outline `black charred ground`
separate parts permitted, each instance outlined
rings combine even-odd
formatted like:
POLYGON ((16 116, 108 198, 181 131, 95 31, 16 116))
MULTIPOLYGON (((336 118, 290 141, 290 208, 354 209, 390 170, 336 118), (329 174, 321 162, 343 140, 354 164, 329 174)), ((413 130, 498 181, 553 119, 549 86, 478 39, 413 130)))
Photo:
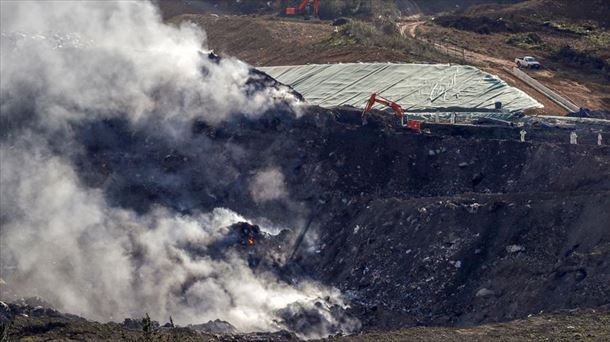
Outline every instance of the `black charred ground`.
MULTIPOLYGON (((365 329, 389 329, 412 325, 469 325, 520 318, 541 311, 607 305, 610 291, 610 212, 610 148, 591 144, 572 145, 559 142, 570 133, 560 128, 531 128, 532 142, 518 142, 520 128, 428 125, 429 133, 417 133, 398 128, 393 118, 377 112, 367 126, 360 126, 359 111, 348 108, 329 110, 313 107, 301 118, 268 115, 258 120, 241 120, 194 130, 191 137, 180 142, 170 141, 146 131, 130 131, 124 121, 98 122, 81 130, 86 152, 75 157, 82 179, 90 186, 101 187, 114 205, 145 212, 157 203, 185 214, 223 206, 249 217, 262 217, 290 229, 274 239, 273 261, 248 250, 252 268, 261 264, 292 283, 305 276, 339 288, 352 300, 353 314, 361 319, 365 329), (247 190, 252 174, 271 165, 281 168, 291 199, 256 203, 247 190), (292 261, 286 258, 294 251, 292 242, 305 222, 310 222, 308 235, 317 236, 315 242, 301 244, 292 261), (160 183, 158 179, 174 179, 174 183, 160 183)), ((259 239, 253 249, 261 251, 266 239, 259 239)))

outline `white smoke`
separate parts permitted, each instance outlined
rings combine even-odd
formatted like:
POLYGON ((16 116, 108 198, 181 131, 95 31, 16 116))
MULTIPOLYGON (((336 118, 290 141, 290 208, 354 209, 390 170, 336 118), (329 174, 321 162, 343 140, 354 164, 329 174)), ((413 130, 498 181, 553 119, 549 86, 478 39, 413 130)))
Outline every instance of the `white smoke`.
POLYGON ((250 183, 249 188, 251 197, 257 202, 264 202, 283 198, 287 196, 287 193, 284 176, 280 170, 276 168, 267 168, 257 172, 250 183))
POLYGON ((24 149, 19 143, 10 147, 3 144, 0 148, 3 166, 0 180, 3 202, 3 213, 10 212, 13 218, 3 224, 1 260, 10 262, 16 270, 7 277, 8 291, 36 295, 59 305, 69 312, 104 321, 149 313, 154 317, 166 320, 170 316, 182 324, 200 323, 219 318, 230 322, 242 331, 275 330, 281 328, 276 322, 275 311, 295 302, 311 302, 328 295, 340 300, 337 292, 306 282, 295 288, 279 281, 269 274, 254 274, 245 261, 235 254, 216 261, 205 255, 195 256, 187 251, 187 246, 207 246, 224 236, 224 227, 248 220, 229 210, 218 208, 210 213, 191 216, 176 216, 161 207, 141 217, 130 211, 108 207, 100 191, 82 188, 69 162, 40 149, 24 149))
MULTIPOLYGON (((170 26, 163 24, 156 8, 147 1, 59 1, 29 2, 1 2, 0 127, 7 128, 0 136, 0 277, 7 283, 2 285, 2 296, 40 296, 66 311, 103 321, 142 316, 146 311, 155 319, 166 321, 171 315, 178 324, 200 323, 218 318, 228 321, 244 332, 284 328, 278 322, 277 311, 294 303, 312 303, 316 298, 331 297, 342 303, 337 291, 309 282, 289 286, 271 274, 254 273, 243 259, 232 253, 221 259, 190 253, 187 246, 208 246, 223 236, 229 224, 248 220, 234 212, 220 208, 186 217, 159 206, 145 215, 107 205, 103 190, 84 187, 68 155, 81 148, 70 133, 70 124, 114 117, 126 118, 135 128, 154 122, 165 128, 162 134, 181 138, 195 117, 212 125, 231 118, 235 112, 255 118, 281 101, 292 101, 291 95, 273 88, 255 92, 249 91, 247 64, 227 57, 216 63, 200 52, 205 46, 205 34, 193 25, 170 26), (67 140, 53 149, 44 146, 58 137, 67 140)), ((286 195, 282 179, 272 173, 271 181, 273 198, 286 195)), ((323 328, 307 338, 325 335, 323 328)), ((263 174, 262 181, 254 184, 268 184, 268 177, 263 174)))
POLYGON ((152 4, 142 1, 54 1, 34 2, 17 2, 2 2, 1 28, 4 40, 2 52, 2 77, 0 89, 3 98, 2 115, 11 115, 15 106, 22 106, 24 88, 32 95, 33 105, 42 121, 53 128, 63 127, 67 121, 94 119, 98 116, 127 115, 132 123, 145 123, 153 118, 162 121, 167 129, 176 129, 198 117, 212 124, 226 119, 235 112, 256 117, 281 99, 285 100, 289 95, 275 89, 247 94, 248 65, 235 59, 225 58, 216 63, 200 53, 205 47, 205 34, 193 24, 185 23, 176 28, 162 23, 157 9, 152 4))

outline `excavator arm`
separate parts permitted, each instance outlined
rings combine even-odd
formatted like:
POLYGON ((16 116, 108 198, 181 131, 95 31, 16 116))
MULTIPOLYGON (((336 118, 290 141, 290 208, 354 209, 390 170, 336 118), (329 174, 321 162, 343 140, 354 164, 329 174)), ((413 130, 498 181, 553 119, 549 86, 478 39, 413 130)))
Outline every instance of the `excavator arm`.
POLYGON ((413 120, 407 120, 406 125, 404 122, 404 111, 402 107, 397 103, 384 98, 380 96, 375 93, 373 93, 369 98, 365 107, 362 113, 362 120, 363 124, 366 124, 366 115, 372 108, 375 103, 378 103, 391 108, 394 112, 396 117, 400 119, 402 125, 415 130, 419 131, 421 126, 421 122, 413 120))
POLYGON ((313 8, 314 16, 318 18, 319 6, 319 0, 302 0, 299 5, 298 8, 299 13, 303 15, 305 14, 305 9, 309 2, 309 4, 314 7, 313 8))

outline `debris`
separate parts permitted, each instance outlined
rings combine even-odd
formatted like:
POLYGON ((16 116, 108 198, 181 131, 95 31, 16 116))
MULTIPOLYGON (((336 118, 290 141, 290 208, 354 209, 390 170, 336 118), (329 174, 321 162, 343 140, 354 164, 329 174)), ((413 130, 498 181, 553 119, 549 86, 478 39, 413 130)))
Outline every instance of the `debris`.
POLYGON ((523 251, 525 251, 525 247, 520 245, 510 245, 506 247, 506 251, 509 253, 515 253, 523 251))
POLYGON ((495 292, 486 288, 482 288, 478 290, 476 294, 476 297, 481 297, 494 296, 495 294, 495 292))
POLYGON ((221 320, 217 319, 213 321, 211 320, 206 323, 192 325, 188 325, 188 327, 194 330, 207 333, 220 334, 230 334, 237 333, 237 329, 232 325, 228 322, 221 320))
POLYGON ((342 26, 347 24, 351 21, 349 18, 341 17, 336 19, 332 22, 332 26, 342 26))

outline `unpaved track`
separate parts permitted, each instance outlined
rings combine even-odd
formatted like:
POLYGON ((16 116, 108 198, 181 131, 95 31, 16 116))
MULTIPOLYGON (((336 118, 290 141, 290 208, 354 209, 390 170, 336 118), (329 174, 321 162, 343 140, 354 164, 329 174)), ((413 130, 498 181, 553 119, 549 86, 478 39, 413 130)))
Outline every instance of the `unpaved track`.
MULTIPOLYGON (((456 57, 461 57, 465 60, 474 65, 480 66, 483 70, 499 76, 509 84, 522 90, 544 105, 544 108, 536 110, 536 113, 543 114, 567 114, 566 109, 554 102, 554 101, 508 72, 503 68, 512 68, 515 64, 511 61, 498 58, 463 48, 446 42, 440 43, 426 40, 417 35, 417 28, 426 21, 416 21, 414 22, 408 22, 399 24, 399 28, 402 35, 425 42, 430 46, 445 54, 456 57)), ((565 97, 560 91, 558 91, 547 84, 544 84, 548 87, 565 97)), ((544 72, 551 73, 549 70, 544 72)), ((574 101, 568 98, 572 103, 574 101)))
POLYGON ((401 35, 405 36, 406 33, 408 33, 408 36, 412 38, 416 38, 416 30, 418 26, 426 22, 424 21, 417 21, 415 22, 411 22, 403 23, 399 24, 399 27, 401 35))

